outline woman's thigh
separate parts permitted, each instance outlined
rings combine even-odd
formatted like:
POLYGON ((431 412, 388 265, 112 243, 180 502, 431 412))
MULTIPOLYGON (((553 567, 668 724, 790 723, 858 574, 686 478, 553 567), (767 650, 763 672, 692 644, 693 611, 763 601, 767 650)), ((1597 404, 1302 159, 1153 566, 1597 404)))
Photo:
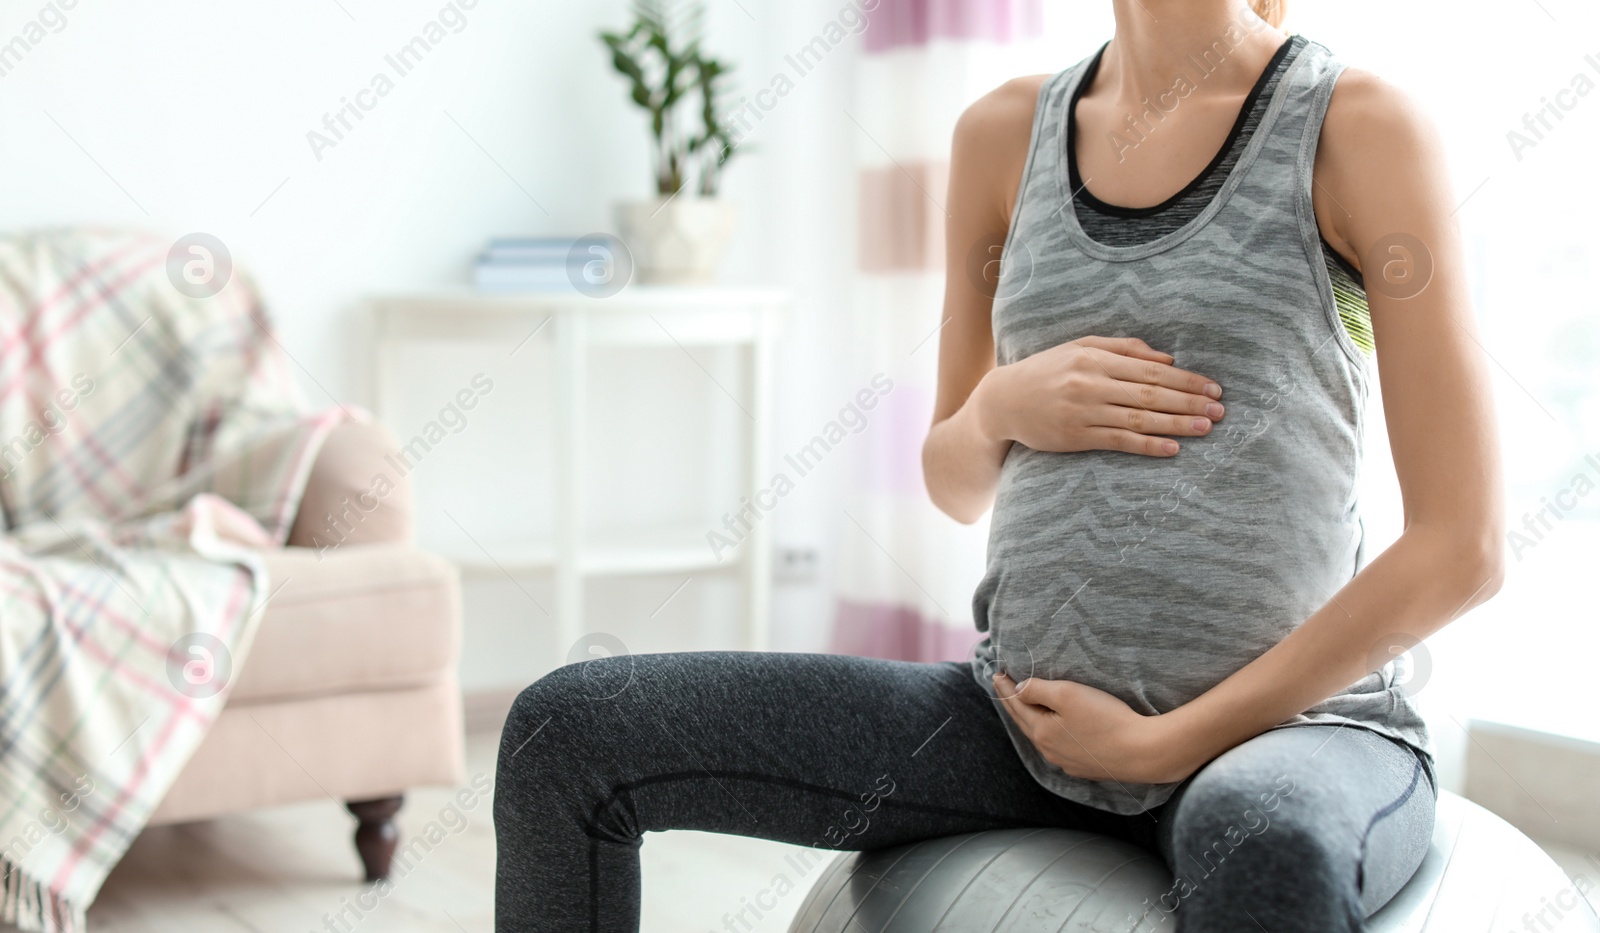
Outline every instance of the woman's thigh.
MULTIPOLYGON (((1127 820, 1064 801, 1037 785, 1022 765, 991 702, 963 663, 923 664, 828 655, 739 652, 696 652, 614 657, 560 668, 523 692, 508 718, 501 743, 494 802, 497 847, 496 929, 502 933, 637 931, 640 911, 639 845, 645 831, 688 829, 760 837, 828 850, 869 849, 996 827, 1055 826, 1114 831, 1127 820)), ((821 854, 791 864, 804 876, 823 862, 821 854)), ((1146 817, 1148 844, 1153 849, 1154 818, 1146 817)))
POLYGON ((1436 793, 1416 754, 1402 744, 1358 727, 1300 726, 1268 731, 1219 756, 1181 786, 1161 811, 1160 847, 1175 875, 1175 886, 1162 906, 1178 910, 1179 928, 1188 933, 1255 927, 1307 931, 1360 930, 1362 920, 1387 902, 1421 865, 1432 835, 1436 793))
POLYGON ((582 804, 588 832, 623 837, 647 830, 688 829, 756 836, 823 848, 868 849, 936 836, 1007 826, 1062 826, 1115 831, 1123 819, 1061 799, 1038 785, 1022 766, 995 708, 963 662, 917 663, 820 654, 712 651, 621 656, 567 665, 525 690, 508 718, 502 741, 497 808, 514 824, 519 809, 541 822, 558 799, 582 804))

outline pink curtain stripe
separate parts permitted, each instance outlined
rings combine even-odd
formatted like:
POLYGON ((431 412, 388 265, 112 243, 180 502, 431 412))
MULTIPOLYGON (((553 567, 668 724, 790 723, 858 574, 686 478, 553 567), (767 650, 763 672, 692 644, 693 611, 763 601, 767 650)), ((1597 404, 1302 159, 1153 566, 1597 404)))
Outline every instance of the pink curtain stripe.
MULTIPOLYGON (((880 405, 884 410, 879 429, 872 433, 871 454, 863 468, 862 489, 903 496, 913 500, 926 500, 927 494, 922 470, 921 447, 931 422, 935 399, 932 389, 917 385, 897 383, 895 389, 880 405)), ((937 353, 936 337, 932 337, 919 352, 931 355, 937 353)))
POLYGON ((890 659, 931 662, 969 659, 981 634, 970 626, 960 628, 923 615, 911 607, 840 599, 831 644, 833 653, 890 659))
POLYGON ((863 272, 879 274, 935 270, 943 267, 944 216, 935 198, 942 198, 948 182, 948 163, 905 161, 899 165, 861 170, 859 186, 859 266, 863 272))
POLYGON ((924 488, 920 452, 933 407, 937 338, 927 341, 912 360, 906 357, 911 344, 938 328, 940 301, 936 293, 944 266, 945 211, 950 133, 962 102, 1015 74, 1028 41, 1044 35, 1043 0, 873 0, 868 4, 863 56, 856 59, 858 113, 876 114, 867 131, 883 144, 858 146, 857 305, 864 322, 865 355, 891 366, 897 386, 874 422, 873 439, 859 450, 847 499, 854 514, 869 514, 893 543, 893 558, 861 549, 858 529, 841 522, 845 553, 869 564, 838 589, 829 647, 837 653, 917 661, 967 660, 980 637, 961 598, 952 597, 953 617, 936 607, 925 610, 900 591, 898 573, 965 589, 983 568, 984 530, 964 526, 937 513, 924 488))
POLYGON ((867 53, 878 53, 901 47, 926 45, 935 39, 966 40, 987 40, 1005 43, 1040 35, 1042 31, 1042 0, 880 0, 879 5, 868 13, 869 26, 865 34, 867 53))

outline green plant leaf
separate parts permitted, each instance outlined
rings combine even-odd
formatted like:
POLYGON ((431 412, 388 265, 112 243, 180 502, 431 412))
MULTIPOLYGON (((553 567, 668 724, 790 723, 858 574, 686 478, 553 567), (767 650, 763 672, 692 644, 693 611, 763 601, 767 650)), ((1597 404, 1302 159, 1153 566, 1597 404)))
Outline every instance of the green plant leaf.
POLYGON ((726 77, 733 67, 705 52, 703 45, 707 15, 705 0, 633 0, 633 21, 626 32, 607 30, 598 34, 611 54, 613 69, 630 82, 630 100, 647 112, 655 145, 653 150, 657 187, 664 196, 678 192, 694 177, 702 194, 715 195, 723 168, 736 152, 731 128, 723 123, 722 103, 726 77), (690 128, 684 112, 698 115, 700 127, 690 128), (699 95, 698 107, 690 103, 691 95, 699 95))

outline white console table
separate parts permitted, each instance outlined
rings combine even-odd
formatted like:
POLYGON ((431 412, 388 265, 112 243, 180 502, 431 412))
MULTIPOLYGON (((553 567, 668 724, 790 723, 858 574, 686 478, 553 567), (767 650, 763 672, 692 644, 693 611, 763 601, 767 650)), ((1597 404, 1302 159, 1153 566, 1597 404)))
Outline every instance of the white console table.
POLYGON ((792 299, 777 291, 710 288, 631 287, 609 298, 595 299, 573 292, 497 292, 466 289, 377 299, 374 303, 375 325, 373 404, 380 419, 392 420, 397 371, 394 349, 409 342, 486 341, 514 345, 523 340, 547 342, 553 349, 556 366, 552 375, 557 403, 554 490, 556 540, 548 543, 528 542, 501 556, 455 558, 465 574, 553 572, 557 597, 555 614, 564 652, 586 634, 583 587, 588 578, 737 569, 745 576, 746 642, 754 651, 767 648, 772 556, 769 523, 757 522, 738 550, 737 560, 717 561, 706 541, 675 535, 656 541, 646 529, 609 544, 584 540, 585 369, 588 349, 599 347, 659 347, 677 352, 683 347, 732 346, 744 350, 751 405, 742 473, 748 491, 758 488, 771 474, 772 361, 778 324, 792 299))

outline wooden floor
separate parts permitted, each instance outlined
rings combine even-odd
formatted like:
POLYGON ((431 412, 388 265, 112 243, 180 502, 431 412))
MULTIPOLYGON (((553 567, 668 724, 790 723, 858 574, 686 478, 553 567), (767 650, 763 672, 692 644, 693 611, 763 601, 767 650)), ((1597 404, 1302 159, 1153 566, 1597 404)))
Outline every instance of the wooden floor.
MULTIPOLYGON (((143 833, 107 882, 89 913, 90 929, 96 933, 493 933, 494 839, 489 796, 470 812, 468 825, 425 856, 379 900, 360 880, 360 867, 349 837, 354 823, 341 806, 327 800, 183 826, 154 828, 143 833), (347 911, 353 904, 364 916, 347 911), (343 921, 332 916, 345 909, 343 921)), ((724 929, 724 914, 734 913, 766 889, 779 872, 794 874, 783 858, 798 847, 741 838, 679 832, 648 835, 644 847, 644 933, 699 933, 724 929)), ((440 789, 411 794, 402 813, 402 847, 448 804, 455 791, 440 789)), ((784 933, 805 894, 803 885, 759 919, 748 911, 749 933, 784 933)), ((494 774, 495 736, 468 737, 467 775, 494 774)))
POLYGON ((1541 842, 1542 846, 1574 882, 1573 890, 1582 893, 1600 914, 1600 852, 1587 853, 1580 847, 1558 842, 1541 842))

